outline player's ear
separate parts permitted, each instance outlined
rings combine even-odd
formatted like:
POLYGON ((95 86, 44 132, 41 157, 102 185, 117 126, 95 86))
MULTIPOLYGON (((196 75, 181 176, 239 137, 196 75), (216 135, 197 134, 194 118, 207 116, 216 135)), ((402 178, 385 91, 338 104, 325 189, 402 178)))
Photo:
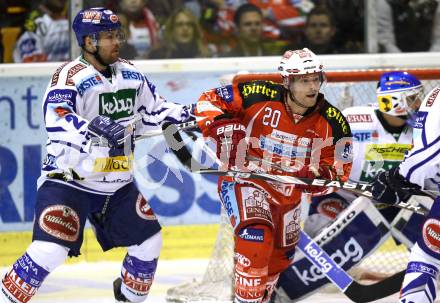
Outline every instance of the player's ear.
POLYGON ((85 37, 84 38, 84 48, 88 51, 94 53, 92 52, 96 51, 96 46, 92 38, 93 37, 87 36, 85 37))

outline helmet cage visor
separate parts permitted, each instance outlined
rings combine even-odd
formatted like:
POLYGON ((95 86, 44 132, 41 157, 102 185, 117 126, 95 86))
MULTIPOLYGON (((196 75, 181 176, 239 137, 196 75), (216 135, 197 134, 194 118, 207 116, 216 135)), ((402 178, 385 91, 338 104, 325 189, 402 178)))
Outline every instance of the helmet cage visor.
POLYGON ((423 97, 423 87, 419 86, 408 90, 397 92, 390 93, 386 94, 379 94, 377 97, 380 111, 395 116, 403 116, 408 114, 412 114, 419 108, 414 108, 414 104, 418 101, 421 101, 423 97))

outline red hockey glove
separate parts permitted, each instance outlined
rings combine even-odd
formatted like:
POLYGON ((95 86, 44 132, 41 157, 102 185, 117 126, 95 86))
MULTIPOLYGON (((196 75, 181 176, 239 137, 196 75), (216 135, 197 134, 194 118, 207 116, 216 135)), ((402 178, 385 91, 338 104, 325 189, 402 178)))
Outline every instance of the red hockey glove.
MULTIPOLYGON (((322 166, 317 169, 313 169, 306 165, 300 170, 292 173, 293 176, 300 178, 304 178, 313 179, 318 178, 322 179, 331 180, 334 178, 334 172, 328 167, 322 166)), ((304 191, 302 192, 309 193, 315 195, 319 195, 326 194, 330 193, 329 188, 325 187, 308 185, 295 185, 295 188, 304 191)))
POLYGON ((223 118, 225 119, 214 120, 208 127, 209 134, 217 143, 217 148, 216 153, 221 162, 228 164, 228 168, 241 164, 235 161, 237 158, 243 162, 247 149, 247 144, 243 143, 239 144, 241 142, 245 142, 244 139, 246 135, 246 129, 239 119, 236 118, 230 119, 223 118))

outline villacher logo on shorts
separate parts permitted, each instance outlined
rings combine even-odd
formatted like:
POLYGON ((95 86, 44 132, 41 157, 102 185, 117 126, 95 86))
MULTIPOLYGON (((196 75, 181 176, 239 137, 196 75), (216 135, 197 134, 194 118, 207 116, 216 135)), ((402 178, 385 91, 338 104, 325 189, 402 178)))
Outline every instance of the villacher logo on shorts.
POLYGON ((432 218, 427 220, 424 224, 423 229, 423 240, 427 247, 436 253, 440 253, 440 221, 432 218))
POLYGON ((67 206, 63 205, 53 205, 44 209, 39 218, 39 225, 43 231, 59 239, 71 242, 75 242, 78 238, 80 226, 80 222, 78 214, 71 208, 67 206))

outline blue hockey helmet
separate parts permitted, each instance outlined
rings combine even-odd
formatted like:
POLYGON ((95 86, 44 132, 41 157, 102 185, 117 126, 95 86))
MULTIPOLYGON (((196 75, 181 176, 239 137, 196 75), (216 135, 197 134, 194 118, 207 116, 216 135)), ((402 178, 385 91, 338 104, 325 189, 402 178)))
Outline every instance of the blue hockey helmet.
POLYGON ((414 111, 410 106, 419 99, 422 100, 423 88, 422 83, 413 75, 407 72, 396 71, 394 72, 387 72, 382 75, 377 85, 377 97, 379 105, 379 109, 383 112, 395 116, 403 116, 410 114, 414 111))
POLYGON ((96 34, 105 31, 118 30, 121 28, 121 24, 117 15, 112 11, 108 9, 101 7, 93 8, 81 10, 76 16, 72 24, 72 28, 75 33, 79 46, 84 46, 84 37, 96 34))

